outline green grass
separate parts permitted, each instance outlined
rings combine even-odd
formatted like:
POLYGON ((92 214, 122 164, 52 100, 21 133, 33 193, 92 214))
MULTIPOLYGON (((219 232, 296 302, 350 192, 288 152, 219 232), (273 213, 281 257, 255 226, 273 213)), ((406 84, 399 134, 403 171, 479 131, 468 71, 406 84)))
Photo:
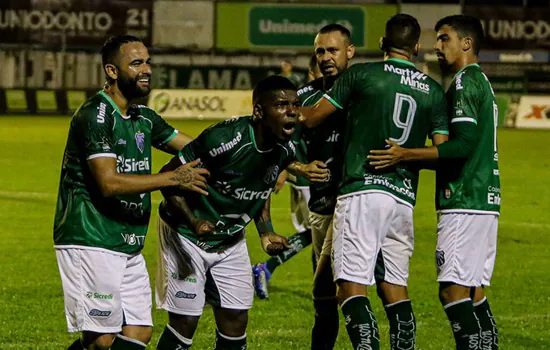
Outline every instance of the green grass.
MULTIPOLYGON (((0 167, 1 171, 0 210, 0 264, 1 268, 0 297, 0 349, 64 349, 77 337, 67 333, 63 309, 63 296, 52 241, 52 225, 61 161, 70 119, 57 117, 1 117, 2 129, 0 167)), ((503 195, 503 205, 499 233, 497 262, 491 288, 487 293, 499 327, 501 349, 550 349, 550 242, 549 187, 550 161, 547 139, 550 133, 543 131, 500 130, 500 152, 503 195)), ((276 271, 271 283, 270 301, 256 300, 250 315, 248 331, 249 347, 253 349, 308 349, 313 316, 313 310, 310 296, 312 275, 309 248, 276 271)), ((425 171, 421 176, 419 200, 415 214, 416 246, 411 265, 410 291, 418 323, 418 349, 453 349, 452 334, 438 300, 434 258, 435 237, 434 186, 433 174, 425 171)), ((273 216, 277 232, 289 235, 293 231, 289 216, 289 197, 286 189, 273 199, 273 216)), ((195 349, 209 349, 213 343, 215 327, 211 310, 206 310, 195 337, 195 349)), ((144 253, 152 277, 156 266, 155 216, 153 217, 144 253)), ((379 301, 371 289, 373 302, 383 338, 383 348, 387 349, 388 325, 379 301)), ((252 261, 258 262, 267 258, 259 246, 254 228, 249 230, 248 242, 252 261)), ((180 130, 195 136, 209 123, 196 121, 173 122, 180 130)), ((151 344, 155 344, 167 319, 165 311, 154 311, 155 330, 151 344)), ((350 349, 348 337, 342 321, 337 349, 350 349)), ((155 171, 169 158, 157 151, 154 156, 155 171)))

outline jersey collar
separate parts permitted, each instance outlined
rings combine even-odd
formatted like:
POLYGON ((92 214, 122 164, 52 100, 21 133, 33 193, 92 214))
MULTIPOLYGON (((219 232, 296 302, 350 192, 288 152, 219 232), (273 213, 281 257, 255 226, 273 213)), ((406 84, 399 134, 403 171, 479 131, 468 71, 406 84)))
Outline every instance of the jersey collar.
POLYGON ((388 61, 392 61, 408 65, 415 67, 414 63, 410 61, 402 59, 396 58, 390 58, 386 60, 388 61))
POLYGON ((108 101, 110 105, 114 108, 115 112, 119 114, 123 119, 128 119, 131 117, 129 116, 124 116, 120 111, 118 107, 110 97, 110 96, 106 94, 102 89, 99 93, 102 97, 108 101))
POLYGON ((479 64, 477 63, 472 63, 470 64, 469 64, 460 69, 454 76, 453 79, 457 79, 455 78, 460 74, 467 68, 472 66, 476 66, 476 67, 480 68, 479 64))
MULTIPOLYGON (((249 123, 249 127, 250 137, 252 143, 255 149, 260 153, 267 153, 273 150, 273 148, 268 150, 260 150, 257 145, 255 138, 254 131, 254 127, 253 129, 252 123, 249 123)), ((249 118, 252 119, 252 117, 249 118)))

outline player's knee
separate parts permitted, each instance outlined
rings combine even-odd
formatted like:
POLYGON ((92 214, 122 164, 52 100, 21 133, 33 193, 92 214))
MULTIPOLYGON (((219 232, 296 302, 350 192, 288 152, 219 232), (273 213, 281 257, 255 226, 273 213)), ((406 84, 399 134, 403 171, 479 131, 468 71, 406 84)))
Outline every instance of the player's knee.
POLYGON ((169 313, 169 323, 172 328, 178 333, 184 337, 190 339, 192 339, 195 331, 197 327, 198 323, 200 317, 196 316, 180 315, 172 313, 169 313))
POLYGON ((123 328, 123 335, 129 338, 137 340, 145 344, 149 343, 152 337, 152 327, 138 326, 127 326, 123 328))
POLYGON ((222 311, 217 311, 218 315, 216 318, 217 325, 219 332, 229 337, 239 337, 245 334, 247 326, 248 320, 248 314, 247 310, 231 310, 225 309, 222 311))
POLYGON ((103 334, 92 332, 83 332, 82 341, 83 339, 83 345, 87 348, 94 346, 95 349, 100 350, 108 350, 110 349, 115 338, 115 334, 103 334))
POLYGON ((393 284, 383 281, 377 280, 377 293, 380 299, 383 301, 384 305, 393 304, 405 300, 409 300, 408 291, 408 287, 404 286, 393 284))
POLYGON ((439 292, 439 296, 440 302, 444 305, 448 304, 452 302, 470 298, 470 287, 461 286, 453 283, 444 282, 440 283, 439 292))

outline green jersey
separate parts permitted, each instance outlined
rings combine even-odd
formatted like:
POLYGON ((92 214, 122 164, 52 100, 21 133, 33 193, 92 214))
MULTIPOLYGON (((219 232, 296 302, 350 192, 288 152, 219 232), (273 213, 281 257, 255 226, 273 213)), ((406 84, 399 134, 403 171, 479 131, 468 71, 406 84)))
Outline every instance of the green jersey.
POLYGON ((200 136, 185 147, 179 154, 180 161, 184 164, 198 158, 201 160, 201 165, 210 171, 208 196, 192 193, 185 196, 196 218, 209 221, 217 226, 214 233, 198 240, 193 230, 184 222, 173 214, 168 206, 163 205, 159 212, 162 219, 178 232, 204 250, 222 250, 241 239, 246 225, 261 212, 275 185, 278 176, 295 158, 295 150, 292 141, 278 142, 271 150, 259 150, 255 141, 252 117, 240 117, 221 122, 205 130, 200 136))
MULTIPOLYGON (((324 183, 318 183, 314 182, 310 183, 310 192, 309 209, 313 212, 324 215, 328 215, 333 214, 336 202, 336 197, 338 193, 338 183, 340 179, 342 168, 342 146, 343 134, 345 123, 345 113, 340 110, 330 116, 320 125, 311 129, 305 129, 302 138, 305 142, 307 146, 307 163, 317 160, 324 162, 327 166, 331 175, 328 182, 324 183)), ((303 106, 311 106, 321 99, 326 92, 323 86, 323 77, 313 81, 298 91, 303 106)))
POLYGON ((415 205, 419 173, 419 169, 412 163, 405 163, 387 170, 376 170, 368 164, 367 156, 371 150, 382 149, 386 147, 385 139, 389 139, 406 148, 420 148, 425 146, 427 136, 435 133, 448 134, 448 125, 446 105, 443 89, 432 79, 415 68, 412 62, 396 59, 390 59, 381 62, 358 64, 352 66, 342 73, 325 97, 338 108, 347 110, 347 115, 344 139, 344 165, 339 195, 348 195, 365 192, 382 192, 390 195, 411 207, 415 205))
POLYGON ((472 123, 476 125, 475 130, 477 143, 472 153, 467 159, 461 160, 443 161, 437 172, 437 209, 443 212, 489 213, 498 215, 500 211, 501 194, 498 161, 497 136, 498 110, 495 97, 490 82, 477 64, 470 64, 457 73, 447 93, 447 99, 451 129, 450 138, 453 138, 453 125, 460 123, 472 123))
POLYGON ((141 175, 151 173, 151 146, 159 147, 173 138, 178 133, 152 110, 145 106, 131 105, 128 111, 128 116, 123 116, 110 97, 103 92, 88 99, 76 112, 72 118, 62 166, 54 226, 54 241, 56 246, 80 246, 100 248, 127 254, 137 254, 143 247, 151 211, 150 193, 124 195, 108 198, 102 196, 87 164, 89 160, 101 157, 116 158, 118 173, 141 175))

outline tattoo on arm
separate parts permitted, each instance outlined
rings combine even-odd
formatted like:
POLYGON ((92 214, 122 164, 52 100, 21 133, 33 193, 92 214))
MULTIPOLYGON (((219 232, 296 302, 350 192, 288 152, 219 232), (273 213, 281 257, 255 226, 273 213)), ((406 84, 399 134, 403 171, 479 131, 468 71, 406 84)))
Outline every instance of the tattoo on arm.
POLYGON ((192 182, 194 178, 194 174, 190 168, 186 168, 178 167, 178 168, 174 170, 174 176, 170 179, 176 181, 181 184, 186 183, 188 184, 192 182))

